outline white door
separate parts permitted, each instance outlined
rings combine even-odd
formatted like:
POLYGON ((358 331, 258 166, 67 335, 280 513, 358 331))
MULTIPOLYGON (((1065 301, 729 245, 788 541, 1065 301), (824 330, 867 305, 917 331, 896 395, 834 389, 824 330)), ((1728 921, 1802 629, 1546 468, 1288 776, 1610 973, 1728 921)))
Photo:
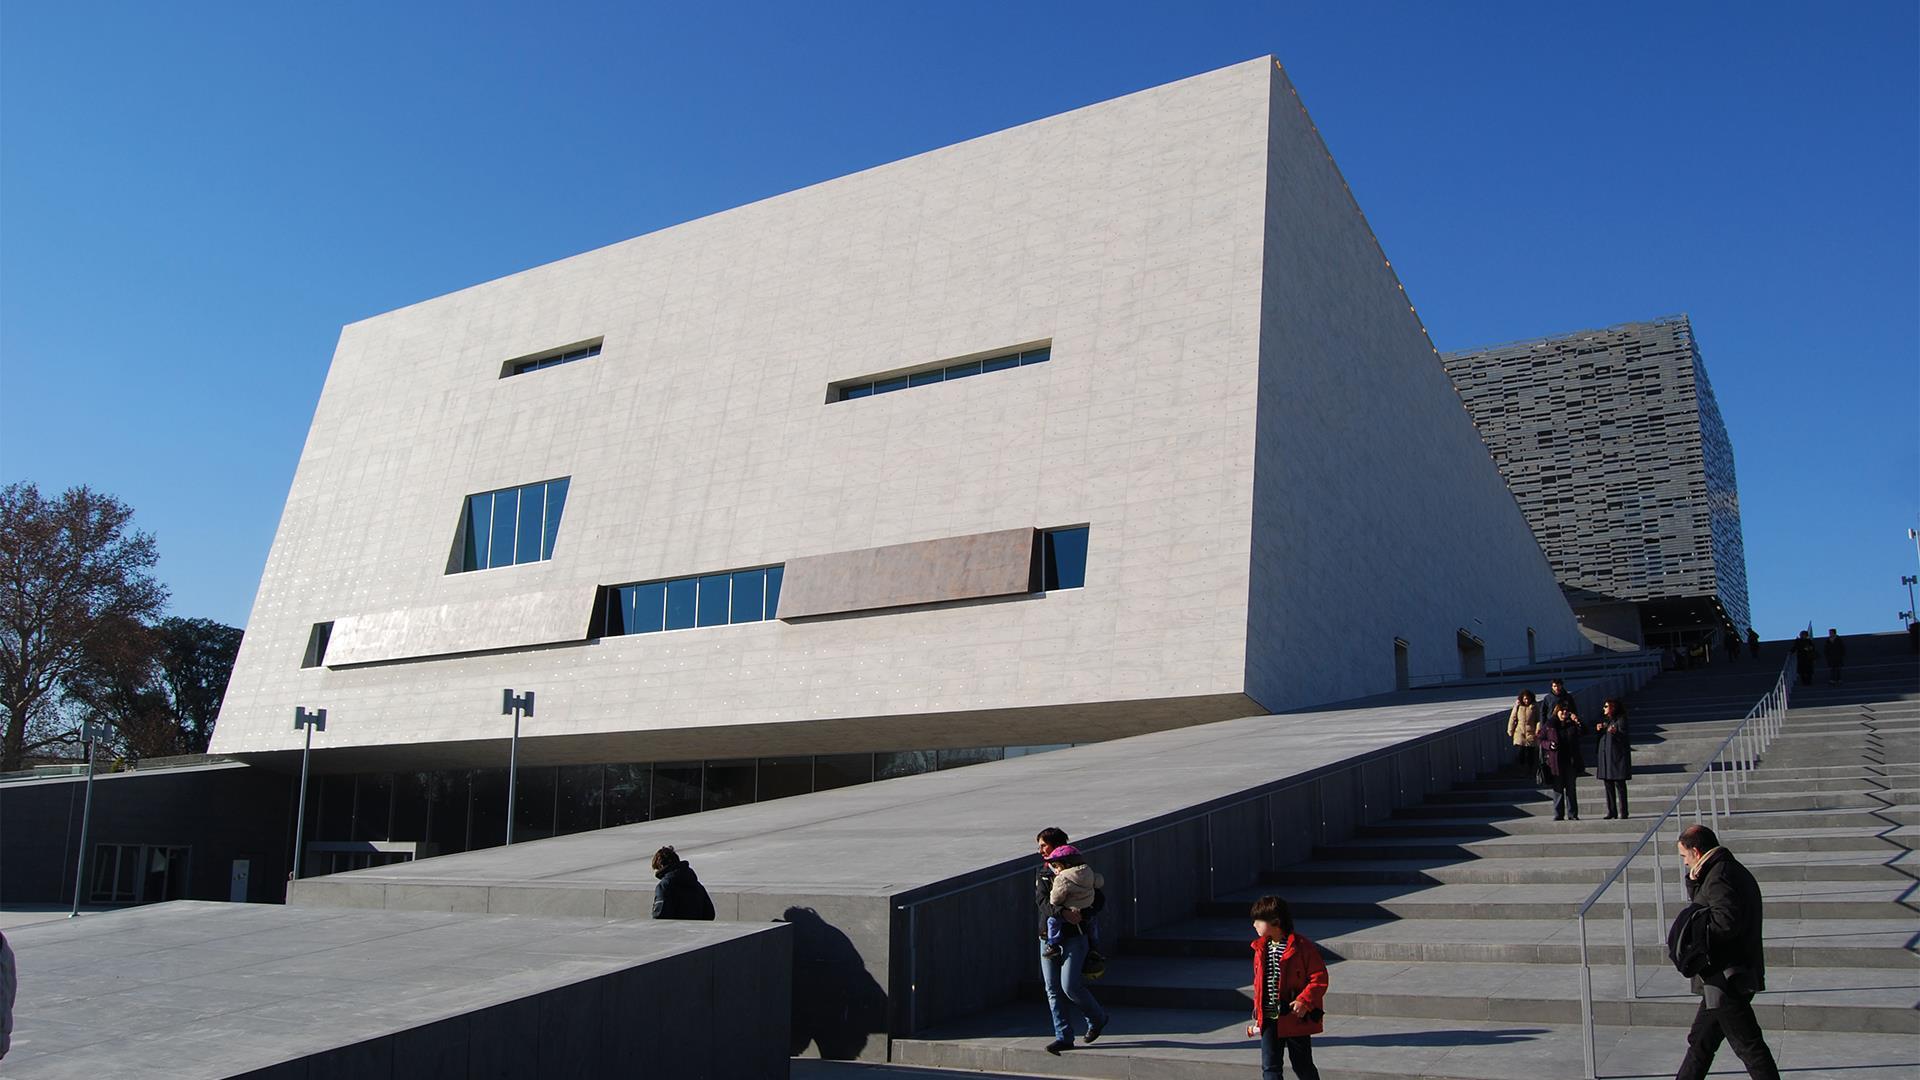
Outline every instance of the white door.
POLYGON ((250 860, 237 859, 232 862, 230 897, 230 902, 243 903, 248 901, 250 866, 250 860))

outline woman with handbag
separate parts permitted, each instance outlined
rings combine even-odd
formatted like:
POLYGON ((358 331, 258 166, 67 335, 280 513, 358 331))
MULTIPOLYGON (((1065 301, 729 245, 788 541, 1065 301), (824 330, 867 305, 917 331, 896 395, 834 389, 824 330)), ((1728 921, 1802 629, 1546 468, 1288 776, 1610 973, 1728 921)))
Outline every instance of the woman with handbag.
POLYGON ((1554 820, 1580 820, 1575 786, 1579 765, 1576 756, 1578 728, 1565 701, 1559 701, 1554 704, 1553 715, 1539 726, 1536 740, 1551 781, 1555 814, 1554 820))

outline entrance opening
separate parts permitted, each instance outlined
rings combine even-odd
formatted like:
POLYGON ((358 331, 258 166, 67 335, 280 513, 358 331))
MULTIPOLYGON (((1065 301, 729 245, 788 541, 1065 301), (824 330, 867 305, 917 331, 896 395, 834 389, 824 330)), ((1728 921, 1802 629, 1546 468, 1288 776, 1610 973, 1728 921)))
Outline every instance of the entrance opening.
POLYGON ((1475 679, 1484 677, 1486 672, 1484 643, 1481 639, 1461 628, 1457 633, 1457 644, 1460 661, 1460 674, 1466 679, 1475 679))
POLYGON ((1410 688, 1409 647, 1405 640, 1396 638, 1394 644, 1395 686, 1396 690, 1404 691, 1410 688))

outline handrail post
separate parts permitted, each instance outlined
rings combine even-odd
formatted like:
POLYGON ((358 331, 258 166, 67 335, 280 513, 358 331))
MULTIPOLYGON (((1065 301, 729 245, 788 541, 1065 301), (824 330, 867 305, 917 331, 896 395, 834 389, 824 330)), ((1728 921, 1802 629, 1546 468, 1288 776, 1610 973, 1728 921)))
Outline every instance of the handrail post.
POLYGON ((1656 917, 1656 931, 1668 926, 1665 916, 1664 899, 1664 882, 1663 859, 1658 831, 1656 826, 1653 844, 1655 865, 1654 878, 1656 917))
POLYGON ((1597 1053, 1591 971, 1589 962, 1585 912, 1581 911, 1577 917, 1579 932, 1583 1037, 1583 1050, 1586 1069, 1585 1076, 1590 1080, 1597 1080, 1597 1053))
POLYGON ((1635 942, 1633 928, 1631 882, 1631 862, 1626 872, 1620 876, 1623 887, 1623 925, 1625 937, 1625 968, 1628 986, 1629 998, 1638 998, 1637 972, 1635 958, 1635 942))

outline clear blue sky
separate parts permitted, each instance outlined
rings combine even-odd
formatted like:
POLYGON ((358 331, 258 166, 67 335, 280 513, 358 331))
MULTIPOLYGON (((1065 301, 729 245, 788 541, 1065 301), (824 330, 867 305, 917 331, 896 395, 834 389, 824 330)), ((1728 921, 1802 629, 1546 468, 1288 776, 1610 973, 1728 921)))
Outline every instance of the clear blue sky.
POLYGON ((1911 0, 1838 4, 1237 3, 1227 4, 191 4, 13 3, 0 10, 0 481, 31 478, 50 491, 83 481, 127 499, 157 537, 177 613, 244 623, 341 324, 799 186, 1270 52, 1284 61, 1440 348, 1462 348, 1685 311, 1691 314, 1736 449, 1754 612, 1769 638, 1811 622, 1857 630, 1897 628, 1901 574, 1920 573, 1906 530, 1920 520, 1920 19, 1911 0))

